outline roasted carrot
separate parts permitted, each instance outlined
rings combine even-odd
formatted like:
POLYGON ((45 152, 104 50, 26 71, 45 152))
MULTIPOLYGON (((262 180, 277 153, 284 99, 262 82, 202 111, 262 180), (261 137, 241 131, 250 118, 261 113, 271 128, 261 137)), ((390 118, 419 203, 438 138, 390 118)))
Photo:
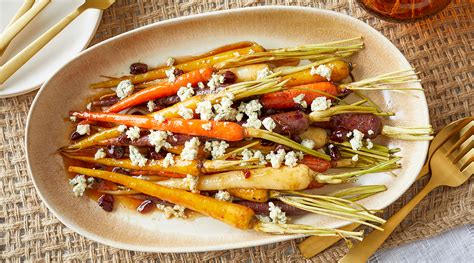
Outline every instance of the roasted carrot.
POLYGON ((266 202, 270 199, 270 195, 269 190, 265 189, 249 189, 236 188, 232 189, 227 189, 228 192, 233 196, 242 199, 257 202, 266 202))
POLYGON ((305 95, 304 99, 309 106, 316 97, 327 96, 324 94, 329 94, 334 96, 338 94, 337 86, 329 82, 318 82, 316 83, 308 84, 292 87, 286 90, 281 91, 272 93, 265 94, 261 97, 260 101, 265 108, 280 109, 284 109, 293 108, 295 105, 294 98, 301 94, 305 95))
POLYGON ((175 95, 181 87, 185 86, 189 83, 192 85, 196 85, 200 82, 207 82, 210 78, 213 72, 212 68, 203 68, 186 73, 180 76, 173 82, 167 82, 161 83, 151 87, 146 88, 135 93, 130 96, 123 99, 108 108, 105 112, 112 112, 110 113, 118 112, 124 109, 152 100, 173 95, 175 95))
POLYGON ((75 112, 71 115, 93 121, 101 121, 127 125, 128 126, 136 126, 141 128, 159 130, 168 131, 176 133, 181 133, 196 136, 202 136, 220 139, 230 141, 239 141, 245 138, 244 135, 245 129, 238 124, 233 122, 207 121, 195 119, 188 120, 176 118, 171 119, 167 119, 160 123, 152 117, 140 115, 128 115, 111 113, 91 112, 75 112), (206 124, 210 124, 211 128, 209 130, 201 127, 206 124))
POLYGON ((82 149, 96 145, 101 141, 120 136, 121 132, 122 131, 119 131, 118 127, 114 127, 114 128, 109 129, 102 131, 101 131, 86 138, 80 141, 66 147, 62 148, 62 150, 71 151, 82 149))
MULTIPOLYGON (((281 78, 289 80, 286 85, 287 87, 291 87, 300 85, 313 83, 318 82, 326 82, 327 80, 326 78, 321 76, 317 74, 311 75, 311 69, 307 69, 302 71, 290 74, 281 78)), ((342 60, 338 60, 324 64, 324 65, 331 68, 331 75, 330 80, 333 82, 337 82, 342 80, 348 77, 351 71, 350 64, 342 60)))
POLYGON ((214 198, 177 189, 173 189, 155 184, 155 183, 134 178, 126 175, 100 170, 89 169, 80 167, 70 166, 67 171, 94 177, 99 178, 123 185, 137 191, 175 204, 180 205, 203 214, 214 218, 240 229, 250 229, 254 227, 255 221, 255 214, 252 209, 240 205, 218 200, 214 198))
MULTIPOLYGON (((235 57, 237 54, 242 55, 247 54, 253 50, 253 52, 260 52, 265 50, 262 46, 256 44, 248 47, 232 50, 217 54, 191 61, 180 64, 173 66, 177 69, 183 70, 184 72, 188 72, 199 69, 205 67, 211 67, 216 64, 227 60, 235 57)), ((166 77, 166 70, 168 70, 172 67, 165 67, 149 71, 145 73, 137 75, 126 76, 97 83, 91 84, 91 88, 104 88, 117 86, 122 80, 129 79, 134 84, 145 82, 166 77)))
POLYGON ((134 170, 130 171, 130 174, 135 175, 158 175, 163 177, 178 178, 182 178, 186 177, 186 174, 182 174, 173 172, 159 171, 143 170, 139 170, 137 171, 134 170))
POLYGON ((238 124, 233 122, 219 121, 209 121, 193 119, 189 120, 175 118, 171 119, 167 119, 160 123, 151 116, 135 115, 128 115, 112 113, 92 112, 72 112, 71 115, 91 121, 98 121, 109 122, 148 129, 161 130, 196 136, 202 136, 229 141, 239 141, 245 138, 260 138, 275 142, 303 152, 330 161, 330 157, 327 155, 306 147, 282 135, 264 130, 251 128, 245 128, 238 124), (210 129, 202 128, 210 124, 210 129))

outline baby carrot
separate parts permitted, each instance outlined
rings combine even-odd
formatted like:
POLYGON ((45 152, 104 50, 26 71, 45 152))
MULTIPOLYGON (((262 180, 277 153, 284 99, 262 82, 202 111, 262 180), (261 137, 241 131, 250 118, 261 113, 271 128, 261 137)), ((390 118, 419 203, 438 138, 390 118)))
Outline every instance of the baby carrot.
MULTIPOLYGON (((202 58, 180 64, 173 66, 177 69, 183 70, 184 72, 188 72, 199 69, 203 67, 211 67, 216 64, 230 59, 235 57, 237 53, 240 55, 248 54, 250 52, 259 52, 264 51, 263 47, 257 44, 251 46, 232 50, 202 58)), ((166 78, 166 70, 170 70, 170 67, 164 67, 153 70, 147 72, 142 74, 136 75, 126 76, 97 83, 91 84, 91 88, 104 88, 117 86, 121 81, 127 79, 131 80, 133 84, 135 84, 153 80, 162 78, 166 78)))
POLYGON ((96 121, 110 122, 130 126, 136 126, 141 128, 167 131, 197 136, 205 136, 230 141, 239 141, 244 139, 244 128, 237 123, 216 121, 207 121, 194 119, 190 120, 181 119, 177 118, 167 119, 160 123, 152 117, 140 115, 128 115, 111 113, 93 112, 75 112, 71 115, 89 120, 96 121), (212 127, 209 129, 204 129, 202 126, 209 123, 212 127))
POLYGON ((260 101, 265 108, 282 109, 286 109, 295 107, 295 103, 293 99, 299 95, 304 94, 304 99, 309 106, 316 97, 326 96, 323 94, 329 94, 335 96, 338 94, 337 86, 329 82, 318 82, 316 83, 308 84, 292 87, 286 90, 281 91, 272 93, 265 94, 261 97, 260 101))
POLYGON ((126 175, 100 170, 89 169, 80 167, 70 166, 67 171, 107 180, 125 186, 134 190, 187 208, 219 220, 240 229, 250 229, 254 227, 255 219, 255 214, 253 210, 247 207, 229 202, 217 200, 215 198, 193 193, 178 189, 173 189, 155 184, 155 183, 131 177, 126 175))
MULTIPOLYGON (((282 79, 290 79, 286 84, 287 87, 291 87, 300 85, 313 83, 318 82, 326 82, 327 80, 326 78, 321 76, 317 74, 311 75, 311 69, 296 72, 282 77, 282 79)), ((338 60, 330 62, 323 64, 331 69, 331 75, 330 80, 333 82, 337 82, 342 80, 348 77, 351 71, 351 67, 350 64, 342 60, 338 60)))
POLYGON ((130 96, 123 99, 113 105, 106 110, 106 112, 118 112, 124 109, 152 100, 159 98, 175 95, 180 88, 187 85, 189 83, 192 85, 196 85, 200 82, 207 82, 210 78, 213 72, 212 68, 205 68, 192 71, 184 74, 180 76, 173 82, 165 82, 146 88, 135 93, 130 96))

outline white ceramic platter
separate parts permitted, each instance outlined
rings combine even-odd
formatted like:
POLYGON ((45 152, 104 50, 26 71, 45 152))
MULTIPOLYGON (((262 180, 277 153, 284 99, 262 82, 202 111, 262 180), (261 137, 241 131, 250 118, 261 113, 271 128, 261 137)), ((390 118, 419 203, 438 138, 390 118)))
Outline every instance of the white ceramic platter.
MULTIPOLYGON (((92 38, 99 24, 101 16, 101 11, 92 9, 86 11, 82 14, 49 43, 29 61, 4 83, 0 87, 0 98, 16 96, 22 94, 32 91, 40 87, 42 83, 50 77, 59 69, 86 47, 92 38)), ((0 58, 0 65, 3 64, 68 14, 83 3, 81 0, 53 0, 24 28, 10 44, 8 48, 0 58)), ((4 30, 11 19, 23 3, 23 0, 0 0, 0 32, 4 30)))
MULTIPOLYGON (((62 159, 56 152, 58 148, 68 144, 68 136, 71 131, 71 124, 62 121, 70 110, 83 110, 85 101, 93 92, 88 88, 89 84, 101 80, 100 75, 119 76, 127 73, 130 64, 139 61, 154 65, 162 63, 170 56, 177 56, 197 54, 230 43, 248 40, 257 42, 268 48, 272 48, 331 41, 358 36, 364 37, 365 49, 350 60, 358 65, 353 72, 357 79, 365 78, 392 71, 410 68, 409 64, 397 48, 378 32, 363 22, 348 16, 330 11, 308 8, 286 7, 260 7, 233 10, 185 17, 154 24, 131 31, 99 44, 83 52, 60 70, 43 85, 34 102, 29 115, 26 135, 28 164, 38 193, 49 208, 64 224, 81 234, 99 242, 124 249, 159 252, 185 252, 219 250, 260 245, 292 239, 299 236, 289 235, 269 235, 235 229, 211 218, 199 217, 192 220, 173 219, 167 221, 160 212, 144 215, 120 207, 111 213, 104 212, 92 199, 74 197, 68 182, 62 159)), ((361 203, 372 209, 383 209, 399 198, 414 181, 425 159, 428 142, 406 142, 394 140, 380 140, 387 145, 401 148, 402 169, 396 171, 397 177, 386 173, 365 175, 356 184, 384 184, 388 187, 387 191, 367 199, 361 203)), ((372 92, 369 96, 386 110, 397 112, 396 116, 384 121, 388 125, 426 125, 430 122, 424 93, 417 91, 417 97, 393 92, 372 92)), ((339 227, 348 223, 321 216, 307 215, 296 219, 294 223, 312 224, 321 227, 339 227)), ((324 187, 320 192, 332 190, 338 187, 324 187)), ((418 83, 410 87, 421 87, 418 83)))

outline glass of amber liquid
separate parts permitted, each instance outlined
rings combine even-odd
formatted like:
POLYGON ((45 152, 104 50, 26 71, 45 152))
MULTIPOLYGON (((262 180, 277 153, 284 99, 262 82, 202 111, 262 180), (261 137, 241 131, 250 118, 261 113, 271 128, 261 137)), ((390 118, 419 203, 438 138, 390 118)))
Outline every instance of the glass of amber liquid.
POLYGON ((422 19, 433 15, 444 9, 451 1, 449 0, 357 0, 358 3, 367 11, 381 18, 382 19, 397 22, 410 22, 422 19))

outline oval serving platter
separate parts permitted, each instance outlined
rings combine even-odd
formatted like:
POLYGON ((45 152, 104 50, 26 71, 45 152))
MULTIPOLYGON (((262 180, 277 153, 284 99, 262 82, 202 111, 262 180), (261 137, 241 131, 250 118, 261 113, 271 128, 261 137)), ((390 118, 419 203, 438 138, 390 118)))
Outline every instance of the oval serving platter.
MULTIPOLYGON (((63 120, 71 109, 82 109, 85 100, 95 92, 88 88, 88 84, 102 80, 100 75, 116 76, 126 74, 130 64, 138 61, 153 65, 163 63, 168 57, 198 54, 229 43, 248 40, 257 42, 268 48, 282 47, 337 40, 362 35, 366 49, 349 59, 357 65, 353 73, 357 80, 392 71, 411 68, 409 63, 393 44, 381 34, 366 24, 354 18, 336 12, 311 8, 291 7, 256 7, 195 15, 152 24, 123 34, 101 43, 85 51, 62 68, 42 86, 29 112, 26 134, 27 156, 30 172, 39 195, 48 207, 66 226, 91 239, 118 248, 140 251, 159 252, 189 252, 219 250, 254 246, 283 241, 299 237, 299 235, 269 235, 235 229, 211 218, 199 217, 189 220, 176 219, 168 220, 159 212, 143 215, 121 206, 111 213, 105 212, 92 200, 86 197, 76 198, 69 186, 62 158, 55 152, 59 147, 67 144, 71 125, 63 120)), ((424 162, 429 142, 409 142, 386 140, 384 144, 403 149, 399 154, 403 168, 396 171, 397 177, 387 173, 372 174, 361 177, 357 184, 386 184, 389 190, 360 202, 372 209, 383 209, 399 198, 414 181, 424 162)), ((421 91, 414 96, 384 91, 370 93, 370 97, 386 110, 398 113, 385 122, 390 125, 428 125, 429 121, 426 99, 421 91)), ((349 223, 321 216, 307 215, 296 219, 292 222, 328 227, 340 227, 349 223)), ((318 192, 327 192, 348 185, 324 187, 318 192)), ((422 87, 418 84, 409 84, 413 87, 422 87)))

